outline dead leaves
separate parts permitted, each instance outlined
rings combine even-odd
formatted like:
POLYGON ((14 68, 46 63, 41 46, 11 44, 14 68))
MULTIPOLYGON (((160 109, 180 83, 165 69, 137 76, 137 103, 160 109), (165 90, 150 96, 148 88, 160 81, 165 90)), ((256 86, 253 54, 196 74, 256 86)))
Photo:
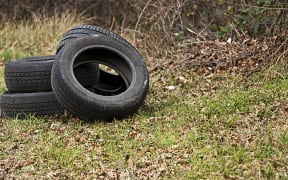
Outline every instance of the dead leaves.
POLYGON ((149 62, 151 76, 160 71, 168 71, 172 73, 184 71, 188 69, 191 71, 200 72, 204 74, 207 74, 224 71, 233 72, 242 72, 249 73, 261 70, 265 65, 274 61, 277 56, 287 49, 287 45, 282 42, 278 42, 277 37, 271 37, 261 41, 254 39, 241 39, 227 43, 220 42, 219 40, 211 41, 200 41, 186 40, 186 42, 180 43, 173 47, 162 51, 167 51, 164 57, 157 60, 157 63, 149 62))

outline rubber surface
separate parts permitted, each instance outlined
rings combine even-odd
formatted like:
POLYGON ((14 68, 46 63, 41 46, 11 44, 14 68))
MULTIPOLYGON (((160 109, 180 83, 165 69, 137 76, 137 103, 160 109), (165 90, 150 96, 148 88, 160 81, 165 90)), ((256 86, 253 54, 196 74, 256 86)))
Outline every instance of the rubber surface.
POLYGON ((67 32, 64 35, 57 48, 56 53, 56 54, 68 43, 80 37, 84 37, 88 35, 94 34, 98 34, 105 35, 120 41, 126 44, 132 48, 136 50, 131 44, 122 37, 119 35, 113 32, 101 27, 92 25, 87 25, 86 24, 82 25, 76 26, 72 28, 67 32))
POLYGON ((147 93, 149 85, 149 78, 146 66, 140 54, 133 48, 132 48, 125 43, 109 36, 97 35, 92 35, 81 38, 77 38, 67 45, 57 54, 55 63, 52 70, 52 88, 58 101, 71 113, 85 120, 110 120, 114 118, 122 118, 130 115, 136 112, 143 103, 147 93), (108 65, 117 71, 121 76, 125 82, 126 87, 123 92, 111 96, 107 96, 91 92, 90 89, 85 88, 78 83, 73 74, 73 70, 71 68, 75 64, 93 61, 93 60, 98 63, 108 65))
POLYGON ((9 62, 5 65, 4 73, 5 81, 7 87, 9 91, 14 92, 24 92, 43 91, 47 91, 51 90, 51 70, 54 62, 55 56, 42 56, 25 58, 21 59, 17 59, 9 62))
MULTIPOLYGON (((7 88, 10 92, 29 92, 48 91, 52 91, 51 84, 51 71, 53 64, 55 60, 55 55, 51 55, 49 56, 41 56, 31 57, 13 60, 7 63, 4 70, 5 81, 7 88)), ((97 83, 99 80, 99 69, 98 64, 92 65, 83 65, 75 68, 75 74, 77 78, 81 84, 86 85, 91 85, 97 83)))
POLYGON ((112 74, 101 69, 99 71, 99 83, 95 84, 91 86, 92 92, 103 95, 108 96, 119 94, 127 89, 127 87, 123 78, 119 75, 112 74))
MULTIPOLYGON (((83 25, 75 26, 65 33, 57 48, 56 54, 59 53, 62 48, 67 44, 78 38, 84 37, 95 34, 99 34, 111 37, 126 44, 131 48, 135 50, 136 53, 138 53, 136 49, 127 41, 119 35, 113 32, 98 26, 91 25, 87 25, 83 25)), ((100 94, 107 95, 111 95, 116 94, 122 91, 125 86, 124 82, 121 76, 112 74, 103 70, 102 71, 100 67, 99 77, 100 76, 99 84, 97 86, 96 84, 89 87, 89 89, 93 92, 97 92, 100 94)))
POLYGON ((13 117, 24 118, 30 115, 33 115, 38 117, 49 116, 64 112, 64 108, 60 105, 55 97, 53 92, 48 92, 26 93, 12 93, 6 92, 1 95, 0 104, 0 115, 4 117, 15 118, 13 117))

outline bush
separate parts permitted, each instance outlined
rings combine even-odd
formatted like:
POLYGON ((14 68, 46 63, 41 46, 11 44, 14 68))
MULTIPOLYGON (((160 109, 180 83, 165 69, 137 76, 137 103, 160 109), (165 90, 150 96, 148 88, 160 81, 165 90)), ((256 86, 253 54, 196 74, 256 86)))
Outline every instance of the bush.
POLYGON ((55 14, 55 10, 61 11, 69 9, 77 9, 78 13, 81 13, 91 17, 91 23, 110 28, 120 27, 133 29, 137 31, 153 32, 167 39, 175 39, 175 35, 181 34, 185 36, 188 33, 187 28, 195 35, 203 35, 204 31, 206 36, 213 37, 223 38, 233 33, 243 35, 256 36, 267 35, 272 36, 276 34, 281 34, 286 33, 288 25, 288 0, 258 0, 254 1, 250 0, 247 1, 237 0, 232 1, 228 0, 189 0, 159 0, 155 1, 151 0, 127 0, 123 1, 113 0, 81 0, 77 1, 55 0, 45 1, 45 4, 41 1, 23 0, 24 1, 14 0, 8 1, 0 0, 1 19, 13 18, 18 19, 28 18, 34 16, 38 13, 42 13, 46 11, 51 15, 55 14))

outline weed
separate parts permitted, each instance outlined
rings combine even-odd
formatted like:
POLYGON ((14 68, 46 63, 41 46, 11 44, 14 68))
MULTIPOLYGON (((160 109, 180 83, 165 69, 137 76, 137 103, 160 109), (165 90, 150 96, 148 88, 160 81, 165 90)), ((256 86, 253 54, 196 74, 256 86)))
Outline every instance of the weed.
POLYGON ((11 49, 9 50, 5 50, 0 52, 0 61, 5 62, 10 61, 12 59, 17 58, 15 59, 22 57, 29 56, 33 56, 33 54, 29 54, 28 52, 28 54, 15 50, 11 49))
POLYGON ((85 22, 85 18, 77 15, 76 13, 63 12, 56 15, 48 19, 45 14, 40 16, 35 16, 31 21, 25 20, 16 23, 8 21, 4 25, 0 32, 0 35, 2 39, 0 43, 1 48, 0 55, 0 62, 6 62, 12 59, 28 56, 33 56, 38 55, 38 56, 55 54, 58 43, 62 36, 65 31, 74 26, 85 22))

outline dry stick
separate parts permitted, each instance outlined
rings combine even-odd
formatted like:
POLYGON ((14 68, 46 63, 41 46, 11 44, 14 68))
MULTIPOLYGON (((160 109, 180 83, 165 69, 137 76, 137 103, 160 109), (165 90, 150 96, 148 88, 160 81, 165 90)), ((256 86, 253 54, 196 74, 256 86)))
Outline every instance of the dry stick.
POLYGON ((122 21, 121 24, 121 28, 120 32, 121 36, 123 36, 124 30, 124 25, 126 20, 126 16, 124 16, 122 21))
MULTIPOLYGON (((274 56, 274 54, 277 54, 282 48, 285 44, 286 46, 286 44, 288 40, 288 38, 285 39, 285 40, 279 47, 275 52, 276 53, 272 54, 271 55, 271 56, 268 57, 271 58, 269 57, 274 56)), ((284 51, 284 52, 285 53, 287 50, 284 51)), ((277 60, 276 63, 278 62, 277 60)))
POLYGON ((258 6, 249 5, 245 5, 243 6, 249 7, 261 9, 274 10, 286 10, 287 12, 288 8, 282 7, 272 7, 258 6))
MULTIPOLYGON (((205 37, 203 37, 200 33, 196 33, 196 32, 187 27, 186 30, 191 33, 195 35, 197 36, 195 37, 201 37, 199 38, 205 39, 205 37)), ((206 41, 205 40, 205 42, 206 42, 206 41)))
MULTIPOLYGON (((168 34, 168 30, 167 32, 165 25, 165 20, 168 15, 168 20, 171 21, 169 18, 168 14, 169 14, 170 9, 168 8, 164 15, 164 16, 162 20, 162 27, 165 33, 166 36, 168 34)), ((172 23, 174 23, 173 21, 172 23)), ((171 26, 170 25, 170 27, 171 27, 171 26)), ((170 30, 171 30, 171 29, 170 28, 170 30)))
MULTIPOLYGON (((279 22, 279 21, 283 15, 284 14, 284 10, 281 10, 275 22, 275 24, 274 22, 271 26, 272 31, 271 29, 272 34, 274 34, 275 27, 279 22)), ((280 25, 279 24, 280 27, 280 31, 282 29, 281 26, 281 22, 280 25)))
MULTIPOLYGON (((257 72, 261 70, 261 68, 267 68, 267 66, 272 62, 270 61, 265 61, 267 62, 262 64, 264 65, 260 66, 260 65, 252 71, 245 74, 245 76, 248 76, 252 74, 253 73, 257 72)), ((270 59, 281 50, 282 47, 287 43, 288 39, 287 37, 284 42, 279 46, 275 52, 270 55, 267 59, 270 59)))
POLYGON ((201 30, 199 34, 201 34, 209 28, 210 26, 214 21, 214 19, 213 19, 207 24, 209 25, 205 26, 205 28, 201 30))
MULTIPOLYGON (((282 53, 281 53, 277 59, 276 63, 277 62, 280 61, 280 58, 284 58, 285 54, 288 54, 288 49, 286 50, 282 53)), ((277 74, 283 78, 284 78, 284 75, 279 73, 280 72, 276 72, 277 74)))
POLYGON ((240 33, 235 26, 233 22, 233 24, 229 23, 228 24, 234 31, 235 32, 237 33, 238 37, 242 36, 241 35, 240 33))
MULTIPOLYGON (((153 0, 149 0, 144 7, 141 12, 139 16, 138 17, 135 27, 135 32, 137 32, 137 29, 141 19, 144 13, 144 12, 148 6, 151 2, 153 0)), ((134 34, 134 44, 136 40, 136 34, 134 34)))
POLYGON ((115 25, 115 20, 116 22, 114 15, 112 18, 112 22, 109 29, 112 30, 113 30, 113 29, 115 25))
MULTIPOLYGON (((178 1, 180 0, 177 0, 177 11, 180 12, 182 12, 182 9, 186 2, 188 2, 188 0, 183 0, 185 1, 181 3, 181 2, 178 1)), ((181 13, 179 13, 178 18, 177 17, 175 21, 175 17, 174 20, 173 25, 174 23, 177 19, 181 20, 180 21, 181 27, 183 29, 184 26, 182 25, 184 24, 182 18, 181 13)), ((171 26, 170 29, 172 28, 171 26)))
POLYGON ((197 36, 200 34, 195 32, 194 31, 187 27, 186 30, 191 33, 196 35, 197 36))
POLYGON ((206 26, 198 33, 194 32, 194 31, 187 27, 186 30, 196 35, 196 37, 201 37, 203 39, 207 39, 205 37, 201 35, 203 32, 207 30, 214 21, 214 19, 210 21, 207 26, 206 26))

